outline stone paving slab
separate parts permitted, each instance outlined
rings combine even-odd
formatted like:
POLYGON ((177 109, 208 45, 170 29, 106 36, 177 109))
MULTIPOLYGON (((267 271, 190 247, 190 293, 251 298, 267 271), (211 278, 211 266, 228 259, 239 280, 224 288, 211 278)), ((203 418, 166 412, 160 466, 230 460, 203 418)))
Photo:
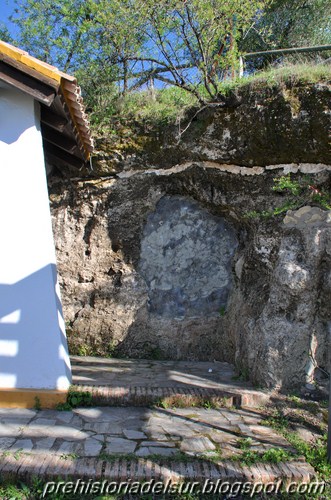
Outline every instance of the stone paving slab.
POLYGON ((153 477, 162 480, 198 480, 213 479, 235 481, 240 479, 270 481, 270 477, 296 481, 312 480, 315 471, 305 462, 298 459, 278 465, 259 464, 246 468, 230 458, 242 454, 241 445, 242 439, 249 436, 251 449, 261 451, 276 447, 293 451, 289 443, 272 429, 262 425, 263 416, 258 410, 224 408, 220 410, 197 408, 171 409, 122 407, 75 408, 72 412, 0 409, 0 479, 15 477, 25 479, 33 475, 49 479, 61 478, 124 480, 128 479, 143 480, 153 477))
POLYGON ((218 449, 228 457, 230 451, 234 454, 240 454, 240 439, 249 437, 251 448, 257 450, 266 450, 273 447, 281 447, 291 451, 289 443, 271 428, 261 425, 262 416, 257 410, 245 409, 224 409, 219 410, 196 408, 170 409, 130 408, 81 408, 68 412, 57 412, 53 410, 34 411, 29 414, 29 419, 19 425, 13 424, 17 418, 17 411, 12 409, 0 411, 0 427, 1 431, 0 448, 3 453, 21 453, 41 454, 45 452, 65 456, 74 454, 78 457, 96 457, 102 452, 110 455, 119 454, 138 453, 141 448, 155 449, 151 453, 165 455, 170 453, 169 448, 175 451, 200 456, 218 449))
POLYGON ((220 362, 160 361, 156 360, 132 360, 71 356, 73 383, 77 390, 91 392, 94 404, 117 406, 149 406, 164 398, 187 397, 187 406, 190 406, 190 399, 198 398, 223 400, 225 406, 254 407, 264 404, 270 399, 271 392, 254 389, 250 383, 236 380, 234 367, 230 363, 220 362))

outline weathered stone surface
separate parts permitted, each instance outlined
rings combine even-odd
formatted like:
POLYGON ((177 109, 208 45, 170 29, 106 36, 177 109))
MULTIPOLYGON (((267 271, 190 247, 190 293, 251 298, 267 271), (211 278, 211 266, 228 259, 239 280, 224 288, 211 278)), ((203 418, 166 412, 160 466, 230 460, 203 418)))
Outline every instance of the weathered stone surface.
POLYGON ((81 449, 81 445, 78 443, 72 442, 68 442, 66 441, 61 444, 56 452, 56 454, 65 456, 68 455, 74 454, 79 456, 81 449))
POLYGON ((190 438, 186 438, 181 442, 180 447, 181 451, 186 452, 202 453, 206 451, 210 451, 215 450, 215 446, 207 437, 201 436, 202 437, 190 438))
POLYGON ((51 437, 47 438, 38 439, 35 444, 33 450, 34 452, 39 451, 41 454, 46 453, 50 450, 53 445, 55 441, 55 438, 51 437))
POLYGON ((235 231, 222 218, 213 216, 207 211, 200 208, 198 204, 181 197, 164 197, 159 202, 154 213, 150 214, 144 229, 141 245, 141 256, 139 264, 139 269, 148 286, 148 308, 151 313, 156 315, 179 320, 189 317, 204 317, 219 316, 220 309, 226 307, 228 295, 232 284, 231 262, 237 246, 235 231))
POLYGON ((116 434, 120 433, 121 431, 121 427, 117 424, 110 423, 106 422, 96 422, 94 423, 89 423, 85 424, 84 429, 84 430, 89 431, 87 430, 93 431, 99 434, 101 433, 116 434))
POLYGON ((8 419, 12 418, 13 420, 18 419, 31 419, 36 416, 37 412, 37 411, 29 409, 4 408, 0 408, 0 420, 2 421, 3 418, 8 419))
POLYGON ((102 448, 103 444, 98 440, 93 438, 90 438, 86 440, 85 439, 83 451, 84 449, 84 456, 98 456, 102 448))
POLYGON ((296 211, 288 211, 286 216, 283 221, 286 226, 292 228, 296 227, 299 229, 305 229, 307 225, 317 227, 321 227, 331 225, 331 221, 329 211, 323 210, 317 207, 305 206, 296 211))
POLYGON ((0 440, 0 450, 3 451, 7 450, 15 442, 16 438, 12 437, 14 438, 5 437, 1 437, 0 440))
MULTIPOLYGON (((128 408, 112 408, 114 415, 121 416, 126 415, 121 420, 122 431, 121 437, 125 432, 127 420, 136 420, 139 424, 138 429, 141 435, 136 434, 132 439, 112 436, 105 431, 103 435, 95 436, 86 435, 85 439, 74 441, 69 436, 44 438, 35 436, 31 439, 13 438, 0 438, 0 451, 2 447, 6 453, 0 453, 0 467, 10 461, 10 457, 18 461, 22 454, 28 459, 23 466, 30 466, 29 456, 36 465, 39 458, 41 467, 47 467, 47 463, 52 463, 56 466, 66 470, 80 458, 89 457, 99 457, 101 450, 110 455, 125 455, 134 453, 138 456, 145 457, 153 455, 173 456, 180 452, 190 455, 209 457, 218 456, 218 449, 222 449, 222 455, 229 457, 240 452, 238 445, 240 439, 252 435, 251 449, 266 450, 273 447, 283 447, 292 453, 293 450, 287 441, 273 430, 262 424, 263 414, 252 417, 250 411, 241 409, 220 411, 199 408, 195 408, 192 414, 192 408, 172 409, 165 411, 161 409, 152 410, 145 408, 128 407, 128 408), (174 434, 166 436, 162 435, 160 440, 141 441, 141 436, 145 434, 143 420, 140 418, 143 412, 149 424, 159 420, 168 421, 174 434), (184 419, 187 424, 188 435, 182 436, 184 419), (43 464, 43 457, 47 457, 46 464, 43 464), (238 417, 242 423, 237 425, 238 417), (256 423, 251 425, 252 418, 256 423)), ((103 415, 107 415, 109 408, 98 408, 99 414, 99 424, 103 423, 103 415)), ((27 426, 27 436, 30 429, 34 427, 34 418, 27 426)), ((80 432, 80 424, 79 419, 74 426, 76 432, 80 432)), ((310 440, 309 430, 301 426, 302 432, 307 431, 306 437, 310 440)))
MULTIPOLYGON (((151 447, 160 446, 160 441, 145 441, 141 443, 142 448, 143 447, 151 447)), ((162 447, 175 447, 175 444, 172 442, 162 442, 162 447)), ((172 435, 169 439, 173 439, 172 435)))
POLYGON ((45 427, 54 426, 56 423, 56 419, 55 419, 38 418, 34 420, 34 424, 40 426, 47 426, 45 427))
POLYGON ((119 438, 110 438, 106 440, 108 441, 106 444, 105 452, 109 454, 118 454, 133 453, 135 450, 137 445, 135 441, 119 438))
POLYGON ((126 438, 131 439, 138 439, 136 440, 146 439, 146 434, 140 431, 125 429, 122 431, 126 438))
POLYGON ((11 423, 7 423, 9 424, 1 424, 0 427, 0 437, 8 437, 20 435, 22 432, 23 428, 22 426, 17 424, 15 425, 11 423))
POLYGON ((141 447, 135 452, 135 456, 136 455, 140 457, 146 457, 150 456, 150 449, 146 447, 141 447))
MULTIPOLYGON (((159 446, 157 447, 153 447, 149 448, 149 455, 153 455, 170 456, 175 454, 178 453, 178 450, 174 448, 168 447, 159 446)), ((144 450, 144 448, 141 449, 144 450)), ((144 455, 139 455, 142 456, 144 455)))
MULTIPOLYGON (((99 175, 110 175, 124 170, 152 168, 156 165, 163 168, 190 161, 213 161, 244 166, 301 163, 308 165, 312 163, 331 163, 331 152, 329 147, 330 113, 330 86, 329 82, 294 86, 292 81, 270 87, 263 85, 259 88, 251 89, 249 85, 239 91, 226 108, 207 108, 196 115, 195 119, 178 142, 178 125, 145 129, 143 123, 133 123, 128 133, 127 125, 123 131, 116 126, 108 137, 97 139, 97 149, 94 161, 94 171, 99 175)), ((192 118, 197 109, 188 112, 187 121, 192 118)), ((182 128, 188 123, 182 118, 182 128)))
POLYGON ((19 439, 10 447, 10 451, 13 452, 18 452, 20 451, 24 453, 29 452, 32 450, 33 446, 33 444, 31 440, 27 439, 19 439))
MULTIPOLYGON (((270 272, 270 281, 264 285, 267 299, 253 323, 253 314, 246 309, 242 291, 234 297, 238 313, 247 310, 247 316, 238 326, 238 317, 233 319, 238 327, 236 362, 246 365, 253 379, 275 387, 288 387, 299 386, 314 379, 319 371, 316 365, 328 370, 328 330, 331 318, 328 304, 331 298, 330 252, 331 230, 326 225, 321 228, 310 224, 302 224, 288 230, 279 239, 280 245, 270 272), (247 321, 250 316, 252 321, 247 321)), ((263 296, 263 284, 261 284, 260 297, 263 296)))

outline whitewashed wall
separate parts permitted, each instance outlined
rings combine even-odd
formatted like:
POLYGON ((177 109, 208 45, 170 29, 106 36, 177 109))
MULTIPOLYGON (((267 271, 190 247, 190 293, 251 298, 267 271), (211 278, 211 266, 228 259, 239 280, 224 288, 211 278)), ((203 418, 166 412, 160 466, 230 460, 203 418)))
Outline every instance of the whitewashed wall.
POLYGON ((16 90, 2 85, 0 89, 0 388, 68 389, 71 374, 61 306, 57 284, 56 262, 51 223, 39 115, 39 104, 32 98, 16 90))

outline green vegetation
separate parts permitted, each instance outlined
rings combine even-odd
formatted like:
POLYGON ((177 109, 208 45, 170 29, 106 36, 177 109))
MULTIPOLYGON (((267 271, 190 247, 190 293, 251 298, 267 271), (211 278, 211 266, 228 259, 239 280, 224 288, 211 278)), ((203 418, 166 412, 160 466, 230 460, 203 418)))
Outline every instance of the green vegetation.
POLYGON ((184 117, 185 111, 198 103, 197 99, 182 89, 174 87, 170 87, 162 89, 153 92, 153 94, 149 91, 143 91, 130 94, 116 101, 115 112, 117 115, 126 117, 130 120, 142 121, 147 124, 155 124, 153 123, 166 124, 175 123, 180 117, 184 117))
POLYGON ((79 455, 75 453, 68 453, 64 454, 61 454, 60 457, 61 460, 73 460, 79 458, 79 455))
MULTIPOLYGON (((183 89, 193 95, 202 103, 207 99, 214 99, 219 93, 218 84, 226 76, 235 73, 239 63, 238 57, 240 41, 253 26, 258 31, 257 22, 270 0, 213 1, 205 0, 189 0, 185 2, 174 0, 161 0, 156 4, 151 0, 53 0, 44 0, 41 5, 40 0, 15 0, 16 8, 10 19, 20 28, 15 42, 36 56, 63 69, 79 74, 92 98, 96 88, 114 82, 120 94, 124 95, 146 85, 154 88, 153 80, 183 89)), ((2 35, 8 38, 8 32, 3 28, 2 35)))
MULTIPOLYGON (((108 108, 98 109, 93 110, 91 114, 92 121, 96 127, 109 125, 112 120, 123 124, 133 122, 143 122, 145 126, 160 126, 178 123, 185 118, 187 111, 192 108, 197 109, 198 101, 196 97, 188 93, 184 89, 173 87, 169 87, 152 92, 149 90, 132 93, 119 97, 116 93, 109 97, 108 108)), ((240 79, 236 78, 223 81, 219 83, 219 92, 226 97, 240 92, 271 89, 278 86, 286 85, 311 84, 331 80, 331 66, 327 64, 321 64, 317 65, 305 63, 300 63, 266 70, 240 79)))
MULTIPOLYGON (((285 68, 264 73, 238 81, 239 55, 246 52, 306 45, 330 43, 329 0, 296 0, 289 2, 282 0, 231 0, 227 2, 204 0, 161 0, 156 4, 151 0, 34 0, 15 0, 11 20, 16 26, 15 36, 10 35, 5 23, 0 24, 0 36, 5 40, 15 44, 41 59, 77 76, 93 123, 97 126, 116 117, 162 124, 173 123, 181 117, 187 107, 212 103, 226 104, 226 96, 244 86, 267 87, 289 79, 292 83, 319 81, 330 77, 330 69, 326 64, 290 66, 290 58, 265 56, 246 60, 249 73, 266 68, 269 63, 286 64, 285 68)), ((319 63, 330 57, 330 52, 319 53, 319 63)))
POLYGON ((233 460, 239 462, 243 465, 249 466, 258 463, 277 463, 286 461, 291 459, 294 456, 282 448, 271 448, 263 453, 248 449, 244 449, 242 454, 230 458, 233 460))
MULTIPOLYGON (((281 47, 283 48, 287 47, 310 46, 330 43, 330 29, 331 25, 330 12, 330 5, 328 0, 293 0, 289 2, 286 0, 273 0, 266 7, 263 15, 258 22, 258 27, 260 31, 251 30, 243 42, 242 48, 248 51, 259 50, 266 50, 281 47)), ((261 59, 260 64, 265 63, 265 59, 261 59)))
POLYGON ((301 181, 296 181, 291 178, 291 174, 288 174, 274 179, 274 183, 273 190, 280 193, 291 194, 297 198, 297 203, 302 205, 311 201, 316 203, 327 210, 331 210, 331 200, 329 194, 317 188, 316 186, 312 185, 312 179, 308 176, 304 176, 301 181))
POLYGON ((240 462, 244 465, 251 465, 255 463, 261 462, 270 463, 277 463, 291 459, 294 455, 281 448, 271 448, 262 453, 251 449, 253 442, 252 438, 241 438, 237 440, 237 446, 243 452, 239 455, 232 457, 232 461, 233 460, 240 462))
POLYGON ((226 397, 212 396, 208 398, 200 396, 196 396, 183 394, 176 394, 176 395, 164 397, 155 403, 155 407, 160 407, 165 409, 170 408, 178 408, 197 407, 209 409, 217 409, 221 408, 228 407, 232 404, 232 398, 227 399, 226 397))
POLYGON ((157 347, 151 347, 148 351, 148 359, 155 360, 160 360, 165 359, 165 357, 162 351, 159 347, 155 346, 157 347))
POLYGON ((233 380, 238 381, 246 381, 246 382, 250 380, 249 372, 247 368, 244 367, 239 370, 238 374, 232 377, 233 380))
POLYGON ((223 81, 220 85, 220 92, 226 96, 233 92, 246 88, 251 91, 253 90, 266 89, 285 84, 292 86, 302 84, 309 84, 326 81, 330 81, 331 77, 331 67, 328 63, 315 64, 307 62, 299 62, 295 64, 294 63, 281 65, 262 70, 243 78, 237 78, 223 81))
MULTIPOLYGON (((311 464, 319 475, 320 479, 329 481, 331 476, 331 465, 327 461, 327 435, 326 433, 319 439, 315 442, 307 442, 300 438, 297 433, 291 430, 291 424, 289 419, 285 417, 282 411, 276 409, 273 414, 264 420, 264 424, 273 428, 285 437, 290 444, 296 449, 298 454, 304 456, 307 462, 311 464)), ((300 403, 295 399, 295 404, 300 408, 306 408, 309 412, 316 413, 316 403, 312 409, 312 402, 307 402, 300 399, 300 403)), ((298 420, 304 422, 303 417, 298 420)))
POLYGON ((290 174, 288 174, 274 179, 274 185, 272 189, 277 192, 281 192, 288 191, 292 194, 296 196, 297 196, 301 193, 302 189, 298 181, 293 181, 291 178, 290 174))
POLYGON ((67 395, 67 399, 66 403, 59 403, 57 406, 57 410, 66 411, 70 411, 74 408, 81 407, 88 407, 92 406, 92 394, 88 391, 78 391, 71 387, 67 395))
POLYGON ((272 209, 261 211, 249 211, 245 213, 245 218, 250 219, 254 219, 263 218, 267 219, 275 216, 282 215, 289 210, 294 210, 306 205, 316 205, 326 210, 331 210, 331 195, 324 190, 314 185, 311 176, 299 176, 294 180, 290 174, 287 174, 274 179, 274 183, 272 190, 278 193, 283 197, 286 196, 286 201, 282 204, 272 209))
POLYGON ((39 498, 32 495, 41 494, 42 490, 41 489, 39 493, 39 489, 29 486, 19 481, 17 484, 6 484, 0 485, 0 498, 4 500, 24 500, 32 498, 39 498))
POLYGON ((223 317, 225 316, 226 312, 226 308, 225 306, 221 306, 219 312, 220 316, 223 317))
POLYGON ((237 445, 241 450, 245 450, 249 449, 252 445, 253 441, 252 438, 248 437, 249 438, 241 438, 237 440, 237 445))
MULTIPOLYGON (((132 135, 139 134, 143 125, 145 130, 156 130, 165 126, 186 123, 189 116, 201 109, 197 98, 183 89, 175 87, 168 87, 152 91, 148 90, 143 90, 119 96, 116 92, 107 95, 107 102, 101 105, 95 104, 91 107, 89 115, 96 135, 107 135, 111 137, 120 132, 121 136, 125 142, 132 140, 132 135)), ((315 65, 309 64, 298 64, 261 71, 252 76, 223 81, 219 83, 219 91, 226 98, 240 93, 245 94, 254 91, 266 91, 273 88, 309 84, 331 80, 331 66, 326 64, 315 65)), ((266 212, 265 217, 273 215, 266 212)), ((101 95, 98 93, 93 94, 97 97, 101 95)), ((199 87, 200 92, 204 91, 199 87)))
POLYGON ((322 479, 329 480, 331 476, 331 464, 327 462, 327 436, 326 434, 314 444, 308 443, 300 438, 294 433, 289 432, 285 432, 284 436, 296 449, 299 454, 304 456, 308 463, 310 463, 319 474, 322 479))
POLYGON ((35 401, 34 405, 34 409, 37 411, 40 411, 41 409, 41 405, 40 398, 37 396, 35 396, 34 401, 35 401))

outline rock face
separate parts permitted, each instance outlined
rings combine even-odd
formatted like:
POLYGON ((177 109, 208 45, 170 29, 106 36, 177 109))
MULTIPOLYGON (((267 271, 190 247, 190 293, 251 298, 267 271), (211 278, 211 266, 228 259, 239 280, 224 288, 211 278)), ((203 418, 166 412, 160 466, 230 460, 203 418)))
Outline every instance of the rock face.
MULTIPOLYGON (((190 160, 165 168, 152 168, 150 157, 145 169, 129 160, 123 170, 112 177, 68 180, 54 176, 50 178, 50 194, 64 312, 71 352, 80 354, 123 355, 133 357, 233 361, 240 371, 254 382, 268 387, 287 388, 320 381, 329 369, 328 345, 331 328, 331 217, 309 193, 298 203, 297 197, 272 190, 274 178, 291 172, 293 179, 327 193, 331 184, 331 168, 319 161, 328 155, 327 148, 307 154, 316 159, 313 163, 301 163, 296 160, 298 149, 281 151, 274 165, 268 163, 268 144, 264 144, 263 157, 255 166, 246 166, 208 161, 214 156, 211 148, 224 156, 224 148, 220 142, 205 143, 205 131, 200 139, 194 133, 180 148, 206 148, 207 161, 190 160), (278 209, 288 202, 292 210, 278 209)), ((301 116, 296 139, 300 143, 304 121, 325 120, 325 102, 316 110, 317 96, 322 88, 311 93, 315 114, 301 116)), ((264 120, 253 131, 241 129, 240 141, 252 144, 251 134, 263 134, 264 120)), ((238 124, 234 124, 242 110, 224 113, 231 135, 238 124)), ((220 116, 218 111, 213 119, 208 115, 208 128, 221 131, 220 116)), ((235 160, 240 148, 244 157, 247 151, 236 136, 230 140, 237 141, 235 160)), ((275 103, 264 103, 271 113, 275 103)), ((164 140, 160 138, 159 149, 164 148, 164 140)), ((153 159, 162 153, 156 149, 153 159)), ((307 95, 304 102, 307 109, 309 101, 307 95)), ((296 94, 306 95, 300 88, 296 94)), ((205 122, 200 126, 206 131, 205 122)))
MULTIPOLYGON (((253 379, 260 382, 265 381, 270 387, 298 387, 305 382, 321 382, 329 365, 329 341, 331 330, 331 317, 329 304, 331 299, 331 214, 314 207, 305 206, 285 217, 281 229, 281 235, 269 239, 258 237, 253 246, 256 258, 260 258, 269 269, 271 279, 260 284, 260 289, 255 291, 260 303, 255 310, 249 311, 244 289, 240 286, 232 298, 234 309, 229 320, 229 328, 237 337, 236 361, 239 366, 245 359, 245 366, 253 379), (272 262, 270 253, 272 243, 279 243, 276 257, 272 262)), ((244 273, 246 266, 250 267, 250 259, 243 255, 238 274, 243 285, 246 281, 244 273)))
POLYGON ((138 268, 148 287, 148 308, 151 313, 161 317, 172 318, 177 321, 182 319, 218 316, 221 308, 226 308, 228 295, 232 284, 232 260, 237 244, 234 230, 222 218, 211 215, 207 210, 201 209, 198 204, 183 197, 168 196, 161 199, 157 205, 155 212, 149 215, 147 222, 144 228, 141 244, 140 260, 138 268))
POLYGON ((181 124, 172 127, 147 129, 141 123, 133 124, 131 131, 121 129, 108 137, 97 140, 97 149, 94 161, 94 171, 103 175, 127 169, 167 168, 190 161, 209 161, 246 166, 261 166, 293 163, 318 163, 331 164, 331 149, 329 145, 330 117, 330 82, 308 85, 295 85, 289 84, 269 86, 263 85, 259 88, 244 87, 226 108, 206 108, 196 114, 197 110, 193 110, 181 124), (179 141, 179 130, 182 136, 179 141))

